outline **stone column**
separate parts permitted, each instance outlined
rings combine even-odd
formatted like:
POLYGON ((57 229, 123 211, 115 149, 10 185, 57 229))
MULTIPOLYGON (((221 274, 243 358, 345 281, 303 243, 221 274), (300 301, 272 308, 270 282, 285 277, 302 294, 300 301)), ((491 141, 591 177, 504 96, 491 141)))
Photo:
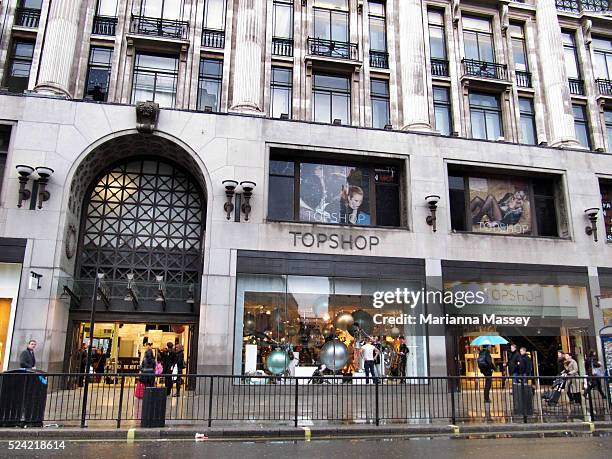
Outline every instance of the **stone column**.
POLYGON ((403 129, 422 130, 431 130, 431 125, 429 119, 429 107, 427 93, 426 72, 424 67, 425 59, 425 33, 423 25, 422 2, 418 0, 400 0, 399 5, 399 32, 402 100, 403 120, 403 129))
POLYGON ((263 62, 265 50, 265 0, 238 0, 236 15, 237 19, 236 28, 234 66, 232 78, 233 94, 230 110, 239 112, 256 113, 263 113, 263 62))
POLYGON ((563 46, 561 39, 561 30, 558 20, 555 0, 537 0, 536 5, 537 47, 541 51, 538 56, 541 79, 544 83, 544 99, 547 110, 548 129, 550 133, 549 142, 551 146, 578 146, 575 135, 570 95, 567 80, 567 75, 564 63, 563 46))
POLYGON ((50 8, 39 71, 38 82, 35 88, 36 92, 72 97, 70 90, 74 56, 79 34, 79 24, 82 0, 52 0, 50 8))

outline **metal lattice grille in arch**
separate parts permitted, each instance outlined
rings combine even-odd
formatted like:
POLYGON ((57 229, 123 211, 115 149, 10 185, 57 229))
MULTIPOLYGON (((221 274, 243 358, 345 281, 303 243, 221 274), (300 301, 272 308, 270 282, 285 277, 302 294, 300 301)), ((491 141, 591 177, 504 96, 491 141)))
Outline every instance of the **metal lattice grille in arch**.
POLYGON ((125 281, 128 274, 133 274, 136 282, 155 282, 157 276, 162 276, 167 284, 196 284, 200 270, 203 208, 202 197, 197 182, 173 165, 162 161, 144 159, 131 161, 114 168, 103 176, 94 187, 88 202, 82 242, 80 278, 93 278, 96 272, 104 273, 107 280, 125 281))

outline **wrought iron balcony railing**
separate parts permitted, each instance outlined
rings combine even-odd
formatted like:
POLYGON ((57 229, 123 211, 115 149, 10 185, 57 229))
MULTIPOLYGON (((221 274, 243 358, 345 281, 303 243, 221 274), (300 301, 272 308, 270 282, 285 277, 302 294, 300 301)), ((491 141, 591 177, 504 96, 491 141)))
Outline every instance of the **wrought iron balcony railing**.
POLYGON ((579 13, 583 11, 589 11, 602 12, 611 10, 611 5, 609 0, 556 0, 556 5, 558 10, 566 11, 570 12, 579 13))
POLYGON ((285 38, 273 37, 272 42, 272 54, 278 56, 293 57, 293 38, 285 38))
POLYGON ((376 68, 389 69, 389 56, 387 52, 371 50, 369 52, 370 67, 376 68))
POLYGON ((33 28, 37 28, 39 24, 40 16, 41 12, 39 9, 29 8, 16 8, 15 13, 15 25, 24 27, 33 28))
POLYGON ((612 96, 612 80, 604 79, 597 79, 596 82, 598 89, 600 95, 611 96, 612 96))
POLYGON ((189 26, 187 21, 170 20, 133 15, 131 19, 131 33, 167 38, 182 39, 186 39, 188 34, 189 26))
POLYGON ((225 32, 222 30, 207 29, 203 29, 202 36, 202 46, 212 48, 221 48, 221 49, 225 47, 225 32))
POLYGON ((433 76, 440 76, 445 77, 449 76, 449 64, 448 60, 435 58, 431 58, 431 71, 433 76))
POLYGON ((322 56, 340 59, 354 60, 358 60, 358 45, 354 43, 343 42, 309 37, 308 40, 308 44, 309 54, 318 56, 322 56))
POLYGON ((526 71, 516 71, 516 83, 518 87, 528 88, 532 87, 531 73, 526 71))
POLYGON ((574 78, 569 78, 568 81, 570 94, 575 95, 584 95, 584 84, 583 80, 574 78))
POLYGON ((463 59, 462 62, 464 66, 464 75, 473 76, 481 78, 501 80, 508 81, 507 65, 492 62, 480 61, 472 59, 463 59))
POLYGON ((116 33, 117 18, 108 16, 95 16, 93 21, 93 25, 92 34, 110 36, 114 36, 116 33))

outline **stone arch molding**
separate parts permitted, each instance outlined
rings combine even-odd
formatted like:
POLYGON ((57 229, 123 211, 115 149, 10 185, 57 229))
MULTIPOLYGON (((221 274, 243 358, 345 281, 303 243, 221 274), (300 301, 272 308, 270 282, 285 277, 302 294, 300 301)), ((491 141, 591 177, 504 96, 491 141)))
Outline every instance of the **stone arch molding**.
MULTIPOLYGON (((210 177, 204 163, 195 151, 179 139, 162 131, 157 131, 153 134, 140 134, 134 129, 111 134, 101 138, 88 146, 75 161, 67 175, 64 188, 62 221, 60 225, 62 244, 63 249, 70 237, 69 228, 79 228, 83 202, 86 194, 92 182, 105 170, 114 163, 138 156, 157 156, 174 162, 191 173, 200 186, 204 194, 206 215, 204 217, 205 228, 209 228, 210 221, 209 202, 213 195, 211 185, 210 177)), ((57 265, 67 274, 73 272, 75 258, 67 258, 65 250, 57 250, 57 265)), ((205 231, 205 239, 202 247, 207 247, 208 231, 205 231)))

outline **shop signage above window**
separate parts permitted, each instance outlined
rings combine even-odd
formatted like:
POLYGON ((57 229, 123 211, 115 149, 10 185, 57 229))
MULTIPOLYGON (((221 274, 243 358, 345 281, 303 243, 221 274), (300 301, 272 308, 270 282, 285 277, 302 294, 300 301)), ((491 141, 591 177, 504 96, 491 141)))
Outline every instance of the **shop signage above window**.
POLYGON ((292 237, 293 247, 319 248, 337 250, 343 250, 372 251, 375 246, 379 245, 380 239, 376 236, 355 234, 329 233, 316 233, 289 231, 290 236, 292 237))

